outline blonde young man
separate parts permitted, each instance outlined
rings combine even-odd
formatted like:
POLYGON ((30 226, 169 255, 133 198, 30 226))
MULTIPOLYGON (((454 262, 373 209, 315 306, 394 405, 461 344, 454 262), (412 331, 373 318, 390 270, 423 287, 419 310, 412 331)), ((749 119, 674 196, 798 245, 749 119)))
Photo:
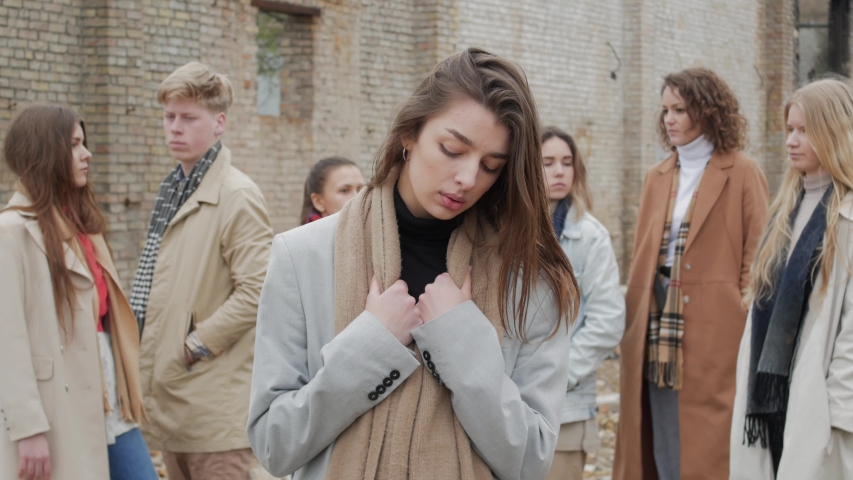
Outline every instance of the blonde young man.
POLYGON ((161 83, 156 96, 164 108, 163 126, 168 147, 178 164, 164 180, 157 197, 142 257, 138 266, 130 301, 141 330, 140 365, 144 404, 151 422, 142 426, 150 447, 162 449, 170 480, 247 479, 253 459, 246 434, 257 305, 267 266, 272 233, 263 196, 253 181, 231 165, 231 152, 219 142, 226 128, 226 112, 232 103, 233 89, 227 78, 194 61, 176 70, 161 83))

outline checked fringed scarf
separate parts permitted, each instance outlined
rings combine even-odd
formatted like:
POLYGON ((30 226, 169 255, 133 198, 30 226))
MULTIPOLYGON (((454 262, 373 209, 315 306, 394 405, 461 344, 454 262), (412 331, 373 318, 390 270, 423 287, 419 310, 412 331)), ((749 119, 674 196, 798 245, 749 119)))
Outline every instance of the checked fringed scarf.
MULTIPOLYGON (((336 440, 326 477, 332 480, 386 480, 406 479, 489 480, 493 477, 489 468, 473 448, 453 409, 450 389, 440 385, 422 365, 397 388, 351 424, 336 440)), ((364 309, 371 279, 375 275, 380 288, 384 290, 401 277, 401 255, 393 192, 399 174, 396 170, 382 184, 361 193, 347 204, 340 213, 335 239, 335 332, 340 334, 364 309)), ((468 212, 461 226, 453 232, 448 246, 447 259, 448 272, 458 286, 463 284, 470 264, 472 268, 472 296, 474 302, 491 322, 501 339, 504 331, 498 308, 500 260, 495 252, 496 230, 481 222, 473 212, 468 212)))
MULTIPOLYGON (((686 244, 695 203, 701 184, 701 178, 699 184, 694 192, 677 234, 670 280, 664 306, 658 305, 652 288, 650 314, 647 341, 646 378, 660 387, 667 387, 677 390, 681 389, 683 377, 683 348, 682 343, 684 326, 683 311, 683 298, 680 279, 681 263, 686 244)), ((658 267, 665 265, 669 244, 669 239, 675 205, 677 199, 680 168, 680 162, 676 162, 669 199, 667 213, 659 255, 658 267)), ((661 275, 656 269, 655 275, 661 275)))
POLYGON ((164 234, 169 224, 180 208, 194 192, 200 184, 222 147, 221 142, 217 142, 213 147, 209 149, 191 171, 190 175, 182 178, 181 165, 176 166, 161 184, 152 215, 145 245, 136 272, 129 301, 138 324, 140 336, 144 326, 149 295, 153 279, 161 242, 164 234))

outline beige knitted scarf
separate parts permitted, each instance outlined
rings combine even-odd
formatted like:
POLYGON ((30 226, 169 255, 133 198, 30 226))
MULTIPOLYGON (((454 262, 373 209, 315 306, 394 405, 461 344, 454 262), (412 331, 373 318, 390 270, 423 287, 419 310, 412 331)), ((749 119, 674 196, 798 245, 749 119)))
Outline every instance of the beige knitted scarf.
MULTIPOLYGON (((337 480, 461 479, 468 480, 491 479, 490 469, 472 448, 470 441, 452 409, 450 391, 433 378, 422 364, 404 383, 348 427, 336 440, 326 478, 337 480)), ((383 291, 401 277, 401 257, 393 194, 399 172, 393 172, 384 183, 369 191, 363 192, 347 204, 340 214, 335 241, 335 329, 339 334, 364 310, 370 282, 374 274, 383 291)), ((494 253, 495 230, 480 223, 474 212, 469 212, 462 224, 450 237, 447 256, 448 272, 459 287, 463 284, 468 268, 472 266, 472 296, 475 303, 491 322, 500 338, 504 335, 498 305, 499 283, 488 279, 498 279, 500 260, 494 253)), ((411 347, 420 355, 413 341, 411 347)))

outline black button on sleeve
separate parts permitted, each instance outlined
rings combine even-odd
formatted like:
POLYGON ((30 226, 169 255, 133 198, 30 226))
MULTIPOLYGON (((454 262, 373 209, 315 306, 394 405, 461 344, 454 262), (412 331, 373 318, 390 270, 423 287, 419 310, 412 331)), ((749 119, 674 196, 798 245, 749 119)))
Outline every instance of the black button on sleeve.
POLYGON ((430 351, 423 351, 422 354, 424 359, 428 361, 431 360, 431 356, 429 352, 430 351))
POLYGON ((378 385, 375 390, 376 393, 380 394, 384 394, 386 391, 386 390, 385 386, 381 385, 378 385))
POLYGON ((375 392, 370 392, 368 395, 369 400, 374 401, 378 399, 379 395, 375 392))
POLYGON ((429 370, 433 371, 435 370, 435 366, 433 362, 429 361, 427 361, 427 366, 429 369, 429 370))
POLYGON ((391 387, 393 385, 393 381, 391 378, 385 377, 387 378, 383 379, 383 385, 387 387, 391 387))
POLYGON ((390 378, 394 380, 396 380, 400 378, 400 372, 396 370, 392 370, 390 373, 390 378))

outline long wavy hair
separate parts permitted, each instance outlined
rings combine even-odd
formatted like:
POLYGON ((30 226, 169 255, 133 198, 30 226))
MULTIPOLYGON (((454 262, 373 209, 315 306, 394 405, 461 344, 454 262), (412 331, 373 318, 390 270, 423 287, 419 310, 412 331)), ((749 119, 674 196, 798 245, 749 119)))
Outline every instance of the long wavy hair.
POLYGON ((576 220, 579 220, 587 211, 591 212, 593 208, 593 203, 587 180, 587 173, 584 160, 573 138, 568 133, 554 126, 550 126, 545 128, 541 136, 541 143, 543 144, 552 138, 558 138, 566 143, 569 147, 572 154, 573 160, 572 159, 574 173, 572 186, 568 196, 576 210, 576 220))
MULTIPOLYGON (((853 189, 853 90, 846 79, 824 79, 804 86, 793 94, 784 109, 786 125, 791 106, 797 105, 804 114, 806 136, 820 163, 820 167, 831 174, 834 190, 827 206, 827 225, 822 249, 819 255, 820 262, 821 294, 826 292, 838 245, 837 230, 840 204, 845 195, 853 189)), ((762 300, 770 297, 773 287, 773 273, 785 263, 792 236, 789 219, 803 189, 803 174, 791 166, 769 210, 771 220, 766 228, 752 267, 748 296, 748 300, 762 300)), ((850 269, 849 259, 844 259, 850 269)))
POLYGON ((382 183, 396 167, 403 167, 403 139, 417 138, 426 122, 462 96, 475 100, 495 115, 499 123, 505 125, 510 132, 508 162, 496 182, 472 208, 478 216, 494 226, 498 233, 498 253, 503 261, 498 280, 503 287, 499 297, 500 316, 507 331, 514 331, 508 324, 507 306, 512 301, 516 318, 515 331, 525 340, 527 305, 540 274, 552 289, 559 309, 559 321, 553 333, 576 316, 579 300, 579 289, 568 260, 554 235, 548 208, 547 187, 544 176, 537 109, 524 73, 516 64, 477 48, 470 48, 440 62, 398 111, 387 136, 375 160, 375 172, 369 190, 382 183), (519 293, 513 280, 521 282, 519 293))
POLYGON ((53 294, 60 327, 66 332, 62 304, 66 303, 73 310, 76 306, 76 297, 70 274, 65 262, 64 242, 76 242, 75 233, 104 234, 106 221, 97 206, 93 189, 89 181, 84 187, 76 187, 72 168, 72 136, 78 124, 83 128, 85 145, 85 125, 81 117, 70 108, 45 105, 25 108, 13 121, 5 137, 4 158, 10 170, 18 176, 18 182, 33 205, 26 207, 15 207, 19 210, 34 213, 44 238, 47 259, 50 271, 53 294), (73 235, 66 239, 68 231, 73 235))
MULTIPOLYGON (((703 68, 691 68, 665 76, 661 89, 661 95, 667 87, 677 91, 686 103, 687 112, 691 120, 700 127, 700 131, 706 135, 708 139, 721 154, 744 150, 747 145, 747 137, 748 123, 746 117, 741 113, 738 100, 726 82, 711 70, 703 68)), ((675 147, 671 144, 665 123, 664 112, 660 111, 657 127, 660 143, 666 149, 675 151, 675 147)))

